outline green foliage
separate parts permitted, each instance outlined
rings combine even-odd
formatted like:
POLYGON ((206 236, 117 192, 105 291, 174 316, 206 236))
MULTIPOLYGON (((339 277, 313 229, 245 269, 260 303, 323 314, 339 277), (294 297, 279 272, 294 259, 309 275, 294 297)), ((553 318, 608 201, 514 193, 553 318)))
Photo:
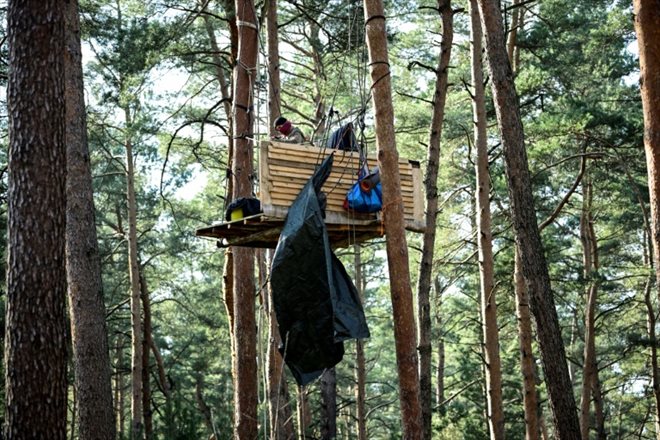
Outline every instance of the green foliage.
MULTIPOLYGON (((81 5, 90 144, 108 326, 115 379, 124 378, 125 389, 130 371, 130 322, 126 246, 125 141, 133 142, 136 181, 140 259, 150 292, 154 336, 172 392, 166 400, 153 357, 150 362, 154 433, 157 439, 199 439, 216 432, 218 439, 230 439, 233 415, 230 342, 221 281, 224 256, 212 242, 193 237, 195 229, 221 219, 226 201, 228 119, 217 78, 220 71, 231 85, 232 57, 224 2, 209 3, 203 12, 195 1, 166 4, 155 2, 84 0, 81 5), (204 13, 218 41, 220 53, 211 51, 204 13), (209 420, 200 401, 210 409, 209 420)), ((646 311, 642 295, 652 270, 648 265, 648 241, 641 204, 649 203, 642 143, 642 123, 635 55, 627 49, 633 40, 630 2, 595 0, 576 2, 549 0, 525 4, 525 26, 519 31, 520 66, 515 75, 523 115, 528 156, 539 223, 550 217, 580 175, 582 155, 588 154, 587 172, 594 186, 593 216, 599 251, 599 273, 584 275, 579 229, 582 204, 581 185, 542 234, 566 349, 574 376, 575 395, 579 397, 583 351, 585 288, 593 275, 599 278, 596 347, 607 429, 611 437, 653 436, 653 410, 646 311)), ((438 342, 445 342, 444 393, 434 405, 433 439, 488 439, 475 231, 473 121, 470 97, 469 19, 463 2, 453 2, 455 31, 442 137, 434 273, 440 291, 433 290, 433 374, 438 370, 438 342)), ((362 5, 355 2, 306 0, 278 3, 283 101, 281 112, 311 133, 324 114, 332 127, 316 136, 319 141, 340 122, 365 120, 364 137, 371 154, 375 149, 362 5)), ((436 1, 385 2, 398 150, 403 157, 419 160, 425 169, 441 28, 436 1)), ((382 239, 362 248, 366 313, 372 337, 366 342, 368 434, 373 439, 401 438, 399 398, 391 301, 382 239)), ((505 175, 492 104, 488 101, 489 141, 495 270, 507 437, 524 438, 522 397, 513 285, 513 240, 505 175)), ((347 342, 345 360, 337 366, 339 415, 338 438, 356 438, 354 391, 355 345, 347 342)), ((264 131, 266 77, 260 64, 255 109, 259 131, 264 131)), ((319 386, 308 387, 313 417, 308 436, 319 437, 319 386)), ((416 284, 421 237, 409 233, 412 285, 416 284)), ((0 176, 0 238, 6 235, 5 171, 0 176)), ((7 118, 0 118, 0 169, 6 169, 7 118)), ((539 362, 539 391, 546 422, 551 420, 539 362)), ((260 321, 260 361, 265 357, 265 323, 260 321)), ((263 385, 260 389, 260 421, 266 417, 263 385)), ((342 258, 350 274, 354 258, 348 252, 342 258)), ((294 408, 295 389, 289 373, 285 371, 294 408)), ((652 305, 658 308, 657 287, 653 285, 652 305)), ((0 67, 0 81, 6 81, 6 67, 0 67)))

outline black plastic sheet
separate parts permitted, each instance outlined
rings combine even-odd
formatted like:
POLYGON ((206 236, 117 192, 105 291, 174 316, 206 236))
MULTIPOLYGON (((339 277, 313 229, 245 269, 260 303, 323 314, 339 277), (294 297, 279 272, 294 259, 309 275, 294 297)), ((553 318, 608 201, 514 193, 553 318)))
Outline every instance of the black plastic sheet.
POLYGON ((341 360, 344 352, 343 340, 369 337, 365 316, 355 287, 342 264, 332 252, 324 221, 321 188, 330 174, 333 158, 331 154, 324 161, 303 188, 290 208, 273 259, 271 270, 271 290, 280 333, 283 343, 279 350, 299 385, 305 385, 321 375, 324 369, 331 368, 341 360))

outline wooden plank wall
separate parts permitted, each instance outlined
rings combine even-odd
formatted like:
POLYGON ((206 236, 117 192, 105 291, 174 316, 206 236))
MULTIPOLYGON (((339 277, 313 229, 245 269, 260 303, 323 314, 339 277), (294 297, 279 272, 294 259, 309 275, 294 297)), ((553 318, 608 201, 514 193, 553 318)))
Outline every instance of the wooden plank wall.
MULTIPOLYGON (((319 148, 311 145, 298 145, 273 142, 262 142, 260 149, 259 167, 260 179, 260 197, 265 214, 282 218, 317 166, 329 154, 336 151, 332 171, 323 188, 327 196, 326 222, 347 223, 368 223, 376 219, 376 215, 350 213, 343 209, 343 203, 347 192, 356 180, 359 167, 359 157, 358 153, 319 148)), ((423 198, 421 186, 421 171, 418 164, 401 158, 399 162, 401 177, 402 196, 404 204, 404 211, 407 227, 412 230, 423 230, 424 219, 423 198)), ((369 156, 368 165, 370 169, 378 165, 376 156, 369 156)), ((388 203, 384 200, 384 206, 388 203)))

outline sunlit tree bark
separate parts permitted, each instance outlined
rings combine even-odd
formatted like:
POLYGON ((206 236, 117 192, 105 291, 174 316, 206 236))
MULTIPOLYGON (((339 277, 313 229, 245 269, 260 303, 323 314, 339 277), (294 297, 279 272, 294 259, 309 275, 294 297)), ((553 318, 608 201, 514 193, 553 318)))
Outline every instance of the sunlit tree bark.
POLYGON ((401 197, 400 175, 398 165, 398 154, 395 141, 390 72, 383 5, 381 0, 364 0, 364 7, 368 50, 371 69, 372 93, 375 112, 375 126, 379 165, 382 177, 383 197, 385 204, 383 211, 384 228, 387 238, 386 243, 392 304, 397 364, 398 369, 403 438, 411 440, 422 438, 422 423, 419 384, 418 359, 415 348, 416 340, 408 257, 408 250, 403 219, 403 203, 401 197))

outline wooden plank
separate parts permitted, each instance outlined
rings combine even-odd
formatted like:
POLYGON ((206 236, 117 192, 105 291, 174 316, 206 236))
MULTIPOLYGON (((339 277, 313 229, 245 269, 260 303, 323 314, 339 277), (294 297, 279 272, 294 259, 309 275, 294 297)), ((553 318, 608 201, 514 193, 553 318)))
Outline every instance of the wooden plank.
MULTIPOLYGON (((310 146, 264 142, 261 146, 260 175, 260 196, 265 214, 278 218, 284 218, 290 206, 316 168, 332 150, 310 146)), ((326 223, 341 222, 355 225, 355 214, 343 210, 343 202, 346 194, 355 181, 360 160, 358 153, 335 151, 332 171, 323 189, 326 193, 327 200, 326 223)), ((407 228, 413 230, 423 229, 424 221, 424 201, 421 183, 421 171, 418 164, 399 157, 402 197, 404 205, 404 216, 407 228)), ((367 162, 370 169, 377 166, 377 157, 369 156, 367 162)))
POLYGON ((421 224, 425 224, 425 214, 424 210, 425 202, 424 192, 422 189, 422 177, 421 168, 419 167, 419 163, 417 163, 417 167, 412 169, 413 187, 413 194, 414 200, 412 201, 413 209, 413 216, 416 222, 418 222, 421 224))
POLYGON ((268 155, 268 142, 262 142, 260 148, 259 175, 260 180, 259 185, 259 198, 262 204, 272 204, 271 192, 273 187, 272 184, 272 179, 268 167, 268 163, 265 159, 268 155))

